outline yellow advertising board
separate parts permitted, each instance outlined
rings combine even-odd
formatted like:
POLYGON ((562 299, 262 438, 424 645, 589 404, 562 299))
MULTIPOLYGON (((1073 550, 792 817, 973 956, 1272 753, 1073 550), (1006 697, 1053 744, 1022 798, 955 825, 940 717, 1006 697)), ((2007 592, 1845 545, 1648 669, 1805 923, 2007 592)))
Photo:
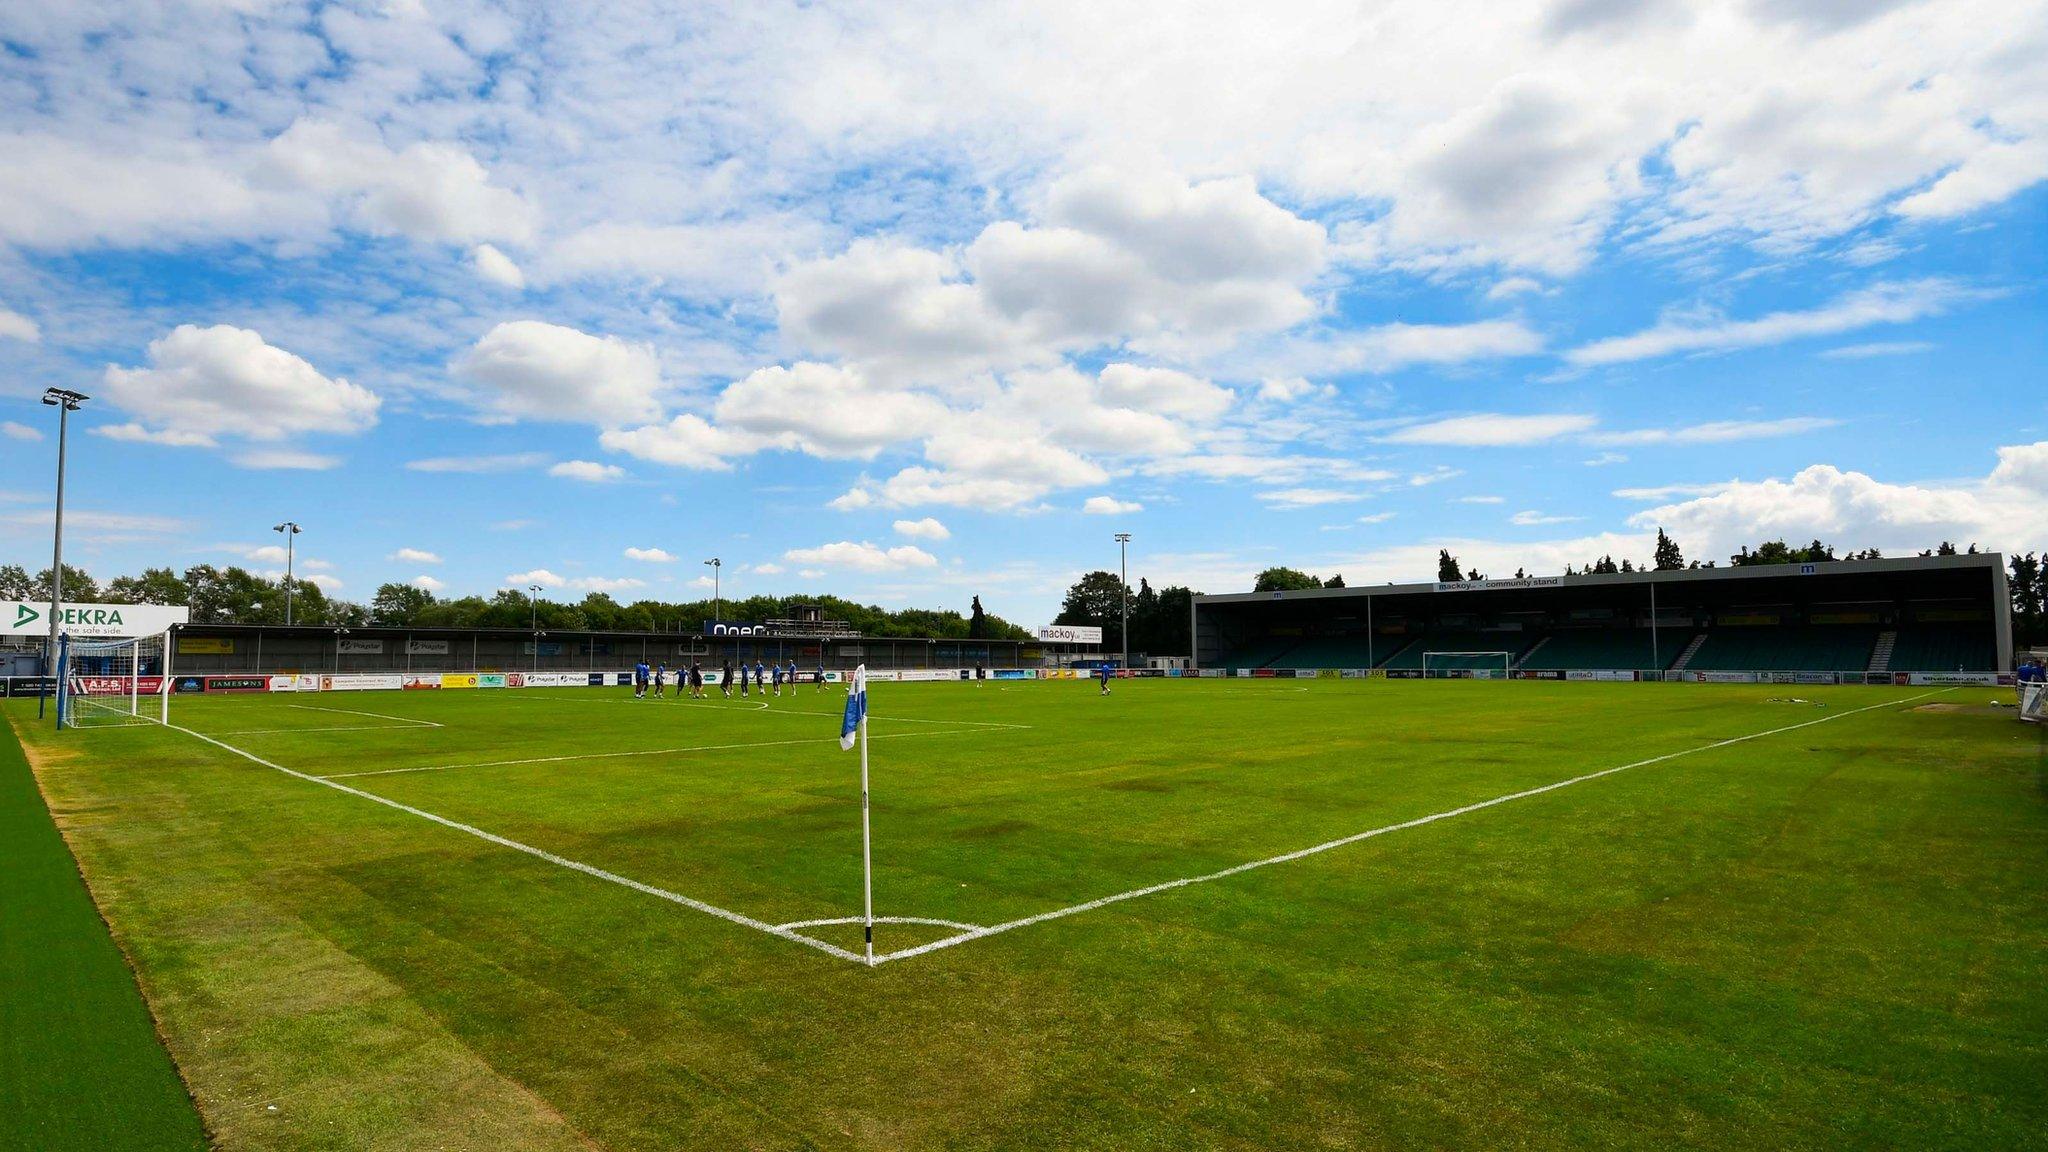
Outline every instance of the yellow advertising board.
POLYGON ((232 655, 235 650, 235 641, 231 638, 197 637, 178 637, 175 650, 177 655, 232 655))
POLYGON ((474 688, 478 687, 478 675, 474 673, 444 673, 441 677, 441 685, 443 689, 474 688))

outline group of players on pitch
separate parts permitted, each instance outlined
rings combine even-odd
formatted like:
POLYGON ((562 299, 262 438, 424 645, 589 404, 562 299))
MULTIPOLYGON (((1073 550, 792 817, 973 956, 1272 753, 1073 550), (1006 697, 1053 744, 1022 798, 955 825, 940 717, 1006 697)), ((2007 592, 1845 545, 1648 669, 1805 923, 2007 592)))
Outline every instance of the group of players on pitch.
MULTIPOLYGON (((781 697, 785 683, 794 694, 798 681, 798 670, 795 660, 770 666, 757 661, 751 668, 742 660, 737 667, 728 659, 718 675, 718 685, 726 698, 731 698, 736 684, 742 698, 749 696, 751 688, 766 696, 771 688, 777 697, 781 697)), ((634 667, 633 680, 635 698, 662 698, 671 678, 676 688, 676 697, 706 698, 706 674, 699 661, 670 671, 664 663, 651 666, 643 660, 634 667)), ((816 690, 822 691, 827 681, 825 667, 819 663, 815 675, 816 690)))

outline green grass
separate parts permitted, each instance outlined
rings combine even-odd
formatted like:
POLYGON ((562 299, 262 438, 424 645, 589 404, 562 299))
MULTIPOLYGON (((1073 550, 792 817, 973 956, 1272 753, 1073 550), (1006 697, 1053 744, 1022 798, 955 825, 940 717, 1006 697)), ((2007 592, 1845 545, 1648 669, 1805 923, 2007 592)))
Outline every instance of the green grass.
MULTIPOLYGON (((182 733, 148 728, 33 735, 45 788, 108 918, 136 960, 170 1046, 218 1139, 229 1148, 1121 1148, 2028 1146, 2048 1121, 2048 832, 2040 731, 1986 711, 1923 712, 1905 690, 1501 682, 1124 682, 1105 700, 1087 683, 876 685, 873 756, 876 913, 991 925, 1238 864, 1617 765, 1834 715, 1828 722, 1653 764, 1225 879, 1174 889, 868 968, 258 765, 182 733)), ((349 777, 339 783, 772 924, 860 912, 857 758, 836 749, 838 696, 805 691, 767 707, 629 700, 622 689, 179 699, 173 719, 287 768, 317 776, 545 757, 547 762, 349 777), (442 727, 399 726, 304 705, 410 717, 442 727)), ((885 953, 947 936, 943 927, 881 925, 885 953)), ((859 948, 851 926, 813 930, 834 946, 859 948)), ((1931 698, 1982 705, 1990 689, 1931 698)))
POLYGON ((196 1111, 161 1044, 132 975, 98 915, 12 735, 0 727, 0 1149, 37 1149, 43 1152, 202 1149, 207 1143, 196 1111))

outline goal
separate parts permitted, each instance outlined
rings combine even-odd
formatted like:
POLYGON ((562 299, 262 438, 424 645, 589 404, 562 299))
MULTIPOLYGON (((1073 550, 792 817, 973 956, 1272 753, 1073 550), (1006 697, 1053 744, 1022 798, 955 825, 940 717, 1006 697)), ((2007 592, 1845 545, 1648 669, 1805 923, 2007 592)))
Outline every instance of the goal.
POLYGON ((1514 653, 1503 651, 1425 651, 1422 655, 1422 669, 1424 678, 1508 679, 1514 653))
POLYGON ((90 728, 168 722, 170 679, 166 665, 166 635, 106 640, 60 637, 58 715, 58 727, 90 728))

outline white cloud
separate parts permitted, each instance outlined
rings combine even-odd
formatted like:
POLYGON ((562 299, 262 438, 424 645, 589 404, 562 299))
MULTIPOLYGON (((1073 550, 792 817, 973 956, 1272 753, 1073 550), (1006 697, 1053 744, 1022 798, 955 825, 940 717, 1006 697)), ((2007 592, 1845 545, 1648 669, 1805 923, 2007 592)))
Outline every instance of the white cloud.
POLYGON ((334 576, 320 573, 306 574, 294 574, 293 579, 300 583, 313 585, 319 587, 323 593, 333 594, 338 592, 344 588, 344 582, 334 576))
POLYGON ((439 564, 443 562, 441 556, 430 551, 408 547, 403 547, 388 556, 387 559, 410 564, 439 564))
POLYGON ((1112 362, 1099 373, 1100 396, 1108 405, 1168 416, 1199 420, 1213 419, 1224 414, 1236 400, 1233 393, 1204 379, 1174 370, 1112 362))
POLYGON ((665 290, 695 297, 715 297, 758 293, 774 276, 779 253, 808 253, 818 248, 825 230, 815 222, 797 215, 770 213, 748 219, 659 225, 612 221, 589 225, 550 243, 540 267, 543 278, 552 282, 591 278, 631 278, 651 281, 665 290))
POLYGON ((1420 365, 1452 366, 1473 361, 1533 355, 1545 349, 1544 337, 1519 320, 1490 320, 1463 324, 1432 325, 1396 323, 1361 329, 1329 329, 1279 341, 1275 347, 1253 350, 1249 355, 1262 370, 1311 375, 1331 375, 1356 372, 1389 373, 1420 365))
POLYGON ((750 434, 717 427, 695 414, 683 413, 664 424, 652 424, 632 429, 609 429, 600 434, 600 443, 606 450, 619 452, 652 462, 701 470, 726 470, 731 467, 730 458, 756 452, 772 443, 750 434))
POLYGON ((1710 557, 1732 554, 1739 546, 1777 538, 1802 541, 1818 538, 1844 549, 1876 547, 1889 554, 1911 554, 1946 540, 2004 550, 2033 548, 2048 530, 2048 442, 1999 448, 1997 466, 1982 480, 1950 485, 1885 482, 1863 473, 1817 463, 1784 480, 1734 481, 1682 502, 1649 508, 1630 517, 1629 524, 1639 528, 1665 527, 1693 555, 1710 557))
POLYGON ((1265 402, 1285 404, 1313 397, 1330 397, 1336 395, 1336 389, 1329 385, 1317 385, 1300 376, 1285 377, 1269 377, 1262 380, 1256 398, 1265 402))
POLYGON ((771 576, 783 574, 786 570, 782 565, 769 562, 755 564, 751 566, 751 571, 759 575, 771 576))
POLYGON ((1890 341, 1847 345, 1822 351, 1819 356, 1830 359, 1858 359, 1917 354, 1932 351, 1939 346, 1929 341, 1890 341))
POLYGON ((32 427, 13 421, 0 421, 0 434, 10 439, 31 442, 43 440, 43 433, 32 427))
POLYGON ((310 191, 328 200, 344 223, 374 235, 401 235, 416 239, 461 243, 489 239, 525 240, 533 234, 539 213, 517 193, 491 184, 488 171, 461 147, 435 142, 416 142, 396 151, 387 147, 368 129, 355 129, 330 121, 303 118, 270 142, 260 178, 272 179, 291 189, 310 191))
POLYGON ((649 548, 629 547, 624 550, 624 555, 629 559, 642 562, 655 563, 672 563, 676 561, 677 557, 663 549, 657 548, 649 548))
MULTIPOLYGON (((1046 482, 960 474, 922 467, 909 467, 878 483, 866 482, 829 502, 833 508, 847 512, 876 505, 897 508, 937 505, 1009 512, 1035 503, 1049 491, 1046 482)), ((1106 475, 1091 466, 1076 483, 1096 483, 1106 475)))
POLYGON ((554 464, 547 470, 550 476, 590 483, 608 483, 623 479, 626 475, 625 470, 616 465, 580 460, 570 460, 554 464))
POLYGON ((1506 497, 1495 495, 1469 495, 1456 498, 1455 503, 1482 505, 1500 505, 1506 502, 1506 497))
POLYGON ((1662 501, 1678 496, 1694 496, 1715 493, 1729 486, 1724 483, 1709 484, 1679 484, 1651 487, 1637 487, 1617 489, 1611 493, 1615 498, 1636 501, 1662 501))
POLYGON ((41 338, 41 330, 33 319, 0 305, 0 338, 11 339, 31 343, 39 342, 41 338))
POLYGON ((344 463, 340 457, 291 449, 269 448, 241 452, 232 457, 232 462, 239 467, 254 470, 298 470, 319 471, 330 470, 344 463))
POLYGON ((1793 436, 1838 426, 1840 421, 1828 418, 1795 417, 1763 421, 1717 421, 1675 428, 1592 433, 1586 437, 1589 442, 1602 445, 1694 444, 1726 443, 1742 440, 1793 436))
POLYGON ((486 455, 433 457, 410 461, 403 466, 408 470, 431 473, 489 473, 534 468, 549 461, 547 453, 532 452, 486 455))
POLYGON ((1945 174, 1925 190, 1902 199, 1894 205, 1894 211, 1907 218, 1928 219, 1958 216, 2005 199, 2048 178, 2048 142, 2038 137, 1993 144, 1977 152, 1959 166, 1945 174))
POLYGON ((1484 447, 1527 445, 1587 431, 1596 425, 1596 420, 1590 416, 1569 414, 1539 415, 1512 415, 1488 413, 1442 419, 1408 426, 1387 434, 1380 439, 1392 443, 1447 446, 1484 447))
POLYGON ((951 538, 951 531, 942 523, 933 517, 925 517, 917 520, 901 519, 894 521, 893 529, 900 534, 910 537, 941 541, 951 538))
POLYGON ((538 568, 523 572, 508 574, 503 581, 505 585, 523 587, 537 585, 548 588, 565 586, 566 582, 563 577, 545 568, 538 568))
POLYGON ((1752 320, 1683 317, 1669 318, 1637 334, 1598 340, 1565 352, 1566 361, 1584 367, 1618 364, 1686 352, 1716 352, 1772 345, 1794 340, 1833 335, 1875 325, 1903 323, 1939 314, 1959 303, 1984 296, 1951 280, 1923 279, 1909 282, 1881 283, 1844 296, 1815 309, 1778 311, 1752 320))
POLYGON ((414 586, 431 593, 439 593, 445 591, 448 585, 444 582, 429 575, 422 574, 413 578, 410 583, 414 586))
POLYGON ((1510 523, 1519 526, 1548 525, 1573 522, 1583 518, 1576 516, 1546 514, 1533 510, 1527 510, 1514 514, 1510 519, 1510 523))
POLYGON ((1086 514, 1101 515, 1120 515, 1131 514, 1143 511, 1143 505, 1137 502, 1120 500, 1107 495, 1098 495, 1087 498, 1081 510, 1086 514))
POLYGON ((480 244, 472 252, 472 260, 478 275, 488 282, 498 286, 515 290, 524 289, 526 282, 525 277, 518 264, 492 244, 480 244))
POLYGON ((1630 458, 1625 454, 1609 451, 1604 451, 1595 456, 1582 461, 1585 466, 1592 467, 1599 467, 1626 463, 1630 458))
POLYGON ((190 431, 149 429, 138 423, 128 422, 119 424, 97 426, 88 430, 94 435, 121 442, 154 444, 175 447, 210 447, 217 443, 212 435, 190 431))
POLYGON ((943 403, 913 392, 871 387, 860 371, 812 362, 800 362, 790 367, 762 368, 728 387, 718 400, 714 413, 722 425, 764 438, 763 443, 779 440, 818 456, 870 458, 889 445, 920 438, 942 425, 949 413, 943 403))
POLYGON ((937 558, 915 546, 905 545, 885 549, 870 543, 842 541, 811 548, 792 549, 785 553, 785 558, 797 564, 848 568, 871 573, 888 573, 937 567, 937 558))
POLYGON ((1489 288, 1485 295, 1486 299, 1495 301, 1509 299, 1519 296, 1543 291, 1543 283, 1532 278, 1519 276, 1510 276, 1502 279, 1489 288))
POLYGON ((479 407, 502 417, 589 423, 611 428, 660 418, 663 389, 658 356, 652 347, 609 336, 594 336, 573 328, 532 320, 499 323, 454 362, 451 369, 473 387, 479 407))
POLYGON ((1366 498, 1364 493, 1333 489, 1302 487, 1261 491, 1256 494, 1259 499, 1281 509, 1297 509, 1339 503, 1353 502, 1366 498))
POLYGON ((535 585, 550 589, 563 588, 593 592, 613 592, 645 587, 645 582, 635 578, 578 577, 566 578, 546 568, 539 568, 523 572, 510 574, 504 578, 503 585, 523 589, 535 585))
POLYGON ((1356 523, 1370 525, 1384 523, 1396 518, 1397 513, 1388 511, 1362 515, 1356 518, 1356 523))
POLYGON ((299 432, 356 433, 375 425, 381 401, 376 395, 341 378, 329 378, 296 355, 266 343, 255 331, 224 325, 203 328, 184 324, 148 345, 149 367, 107 367, 102 379, 106 399, 139 419, 124 432, 101 431, 118 439, 150 439, 160 443, 205 444, 222 435, 274 441, 299 432))

